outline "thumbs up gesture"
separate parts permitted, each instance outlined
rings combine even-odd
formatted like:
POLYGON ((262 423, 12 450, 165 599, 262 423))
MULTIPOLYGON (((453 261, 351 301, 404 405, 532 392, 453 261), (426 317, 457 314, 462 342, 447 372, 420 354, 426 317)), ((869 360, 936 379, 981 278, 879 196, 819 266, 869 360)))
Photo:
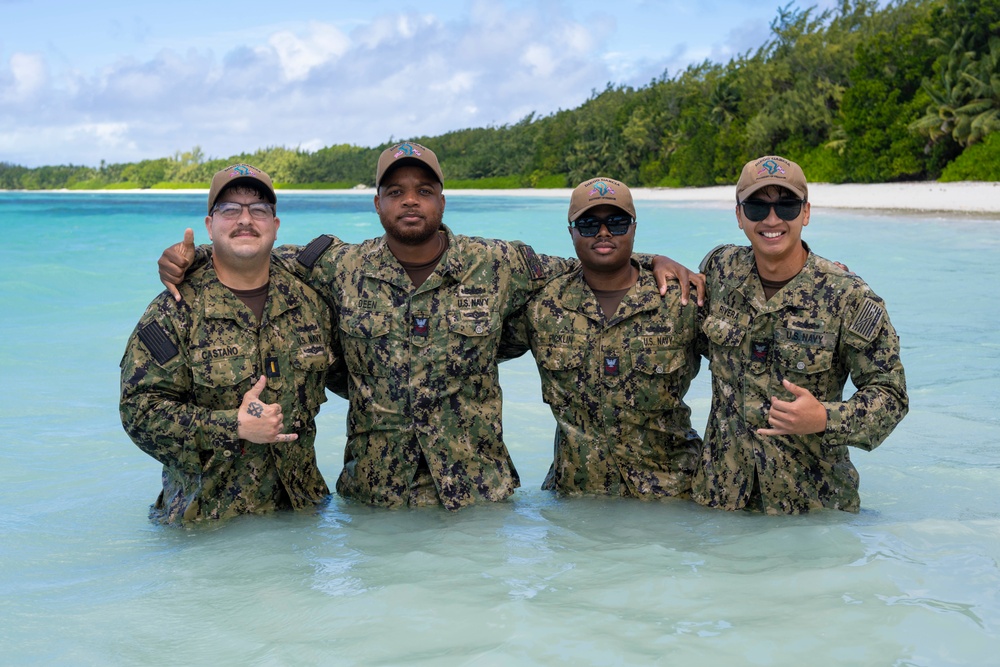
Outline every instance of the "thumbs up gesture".
POLYGON ((187 228, 184 233, 183 241, 167 248, 158 260, 159 273, 160 279, 177 301, 181 301, 181 296, 176 286, 182 283, 186 271, 191 264, 195 256, 194 233, 191 228, 187 228))
POLYGON ((260 399, 260 394, 266 385, 266 376, 261 376, 254 386, 244 396, 238 414, 238 437, 259 444, 278 442, 289 442, 297 439, 299 435, 283 433, 283 418, 281 406, 277 404, 264 404, 260 399))

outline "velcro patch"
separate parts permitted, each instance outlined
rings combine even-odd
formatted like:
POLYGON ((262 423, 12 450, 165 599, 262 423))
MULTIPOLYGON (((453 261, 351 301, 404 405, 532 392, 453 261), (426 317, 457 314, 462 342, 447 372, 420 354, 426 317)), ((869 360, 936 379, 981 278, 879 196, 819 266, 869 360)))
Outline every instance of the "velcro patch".
POLYGON ((872 299, 866 298, 849 329, 849 331, 856 334, 868 342, 872 341, 879 330, 882 321, 885 315, 885 311, 882 305, 872 299))
POLYGON ((414 336, 425 337, 429 336, 429 318, 414 316, 412 323, 412 333, 414 336))
POLYGON ((321 255, 329 248, 333 241, 331 237, 323 235, 310 242, 298 255, 297 260, 301 265, 308 269, 312 269, 314 265, 321 255))
POLYGON ((619 375, 620 370, 619 357, 606 356, 604 362, 604 374, 607 376, 615 376, 619 375))
POLYGON ((177 355, 179 351, 175 343, 168 337, 166 332, 158 322, 152 321, 139 328, 137 335, 139 339, 151 354, 158 364, 163 365, 177 355))
POLYGON ((788 328, 775 328, 775 337, 778 342, 790 343, 808 347, 814 347, 832 349, 836 347, 837 339, 836 334, 831 332, 816 331, 788 328))
POLYGON ((545 277, 545 273, 538 257, 532 247, 526 244, 520 244, 518 247, 533 279, 541 279, 545 277))
POLYGON ((751 361, 759 363, 767 363, 769 358, 771 343, 772 342, 764 340, 766 341, 751 341, 751 361))

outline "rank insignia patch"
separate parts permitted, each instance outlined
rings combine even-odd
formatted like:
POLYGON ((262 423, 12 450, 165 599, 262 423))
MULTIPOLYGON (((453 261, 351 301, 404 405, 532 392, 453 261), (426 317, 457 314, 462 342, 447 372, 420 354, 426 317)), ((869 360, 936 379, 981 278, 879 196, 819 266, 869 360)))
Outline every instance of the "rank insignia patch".
POLYGON ((605 357, 604 364, 604 374, 607 376, 617 376, 620 370, 619 359, 618 357, 605 357))
POLYGON ((755 341, 751 343, 751 361, 755 362, 766 363, 768 359, 770 346, 770 342, 759 342, 755 341))
POLYGON ((413 325, 412 332, 414 336, 427 337, 429 332, 429 318, 425 317, 415 317, 413 319, 413 325))

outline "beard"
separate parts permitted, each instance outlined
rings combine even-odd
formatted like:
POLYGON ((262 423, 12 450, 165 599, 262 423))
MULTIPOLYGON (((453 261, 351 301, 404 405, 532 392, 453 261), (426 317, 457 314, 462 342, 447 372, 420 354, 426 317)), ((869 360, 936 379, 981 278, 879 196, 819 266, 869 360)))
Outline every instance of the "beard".
POLYGON ((401 245, 414 246, 419 246, 434 238, 440 229, 442 220, 441 216, 434 218, 424 218, 421 224, 413 224, 407 225, 388 219, 380 214, 380 221, 388 237, 401 245))

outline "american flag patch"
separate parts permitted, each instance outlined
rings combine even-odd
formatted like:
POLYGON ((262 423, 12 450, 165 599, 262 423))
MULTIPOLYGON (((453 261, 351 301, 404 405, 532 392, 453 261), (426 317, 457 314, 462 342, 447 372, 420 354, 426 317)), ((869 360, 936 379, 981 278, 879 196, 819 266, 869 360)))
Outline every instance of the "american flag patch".
POLYGON ((159 365, 163 365, 175 357, 179 352, 178 348, 172 340, 168 337, 167 333, 159 323, 152 321, 138 329, 137 335, 139 339, 152 355, 159 365))
POLYGON ((885 314, 884 308, 878 303, 871 299, 866 298, 855 319, 848 330, 858 335, 867 341, 871 341, 879 329, 879 326, 885 314))

